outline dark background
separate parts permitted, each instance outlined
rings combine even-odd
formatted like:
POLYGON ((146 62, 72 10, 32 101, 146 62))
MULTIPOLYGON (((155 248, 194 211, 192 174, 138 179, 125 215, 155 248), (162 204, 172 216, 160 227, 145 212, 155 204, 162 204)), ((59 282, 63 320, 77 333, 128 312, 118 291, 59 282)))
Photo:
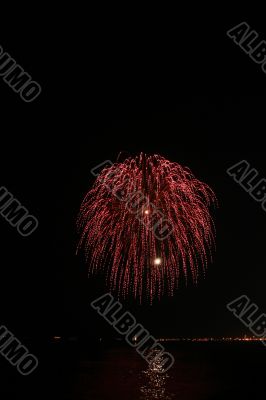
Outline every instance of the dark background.
POLYGON ((75 255, 77 239, 75 220, 82 198, 94 181, 89 170, 106 159, 115 160, 121 150, 133 155, 141 151, 160 154, 171 160, 190 167, 194 174, 213 188, 218 198, 219 208, 213 212, 217 230, 217 251, 205 279, 197 286, 178 291, 173 299, 164 298, 159 304, 138 306, 131 301, 125 305, 154 336, 217 336, 242 335, 249 332, 226 308, 227 303, 242 294, 246 294, 265 312, 265 237, 266 213, 248 194, 227 175, 226 169, 244 158, 257 170, 262 178, 266 177, 264 138, 265 134, 265 73, 247 55, 226 36, 226 31, 245 19, 265 39, 262 25, 242 15, 221 22, 216 19, 218 12, 210 19, 194 21, 189 15, 178 15, 175 22, 161 16, 161 20, 150 15, 149 22, 126 18, 120 23, 107 17, 99 18, 92 16, 73 25, 62 18, 62 27, 47 21, 37 29, 38 21, 33 22, 34 28, 20 29, 18 35, 13 35, 12 25, 3 34, 0 45, 42 86, 42 94, 32 103, 26 104, 1 79, 1 150, 0 159, 1 185, 6 186, 39 221, 39 227, 31 236, 24 238, 2 218, 0 222, 1 242, 1 258, 0 323, 6 325, 19 339, 27 338, 33 352, 42 357, 44 343, 55 335, 90 338, 113 335, 113 331, 89 308, 89 302, 106 290, 99 278, 89 282, 84 257, 75 255))

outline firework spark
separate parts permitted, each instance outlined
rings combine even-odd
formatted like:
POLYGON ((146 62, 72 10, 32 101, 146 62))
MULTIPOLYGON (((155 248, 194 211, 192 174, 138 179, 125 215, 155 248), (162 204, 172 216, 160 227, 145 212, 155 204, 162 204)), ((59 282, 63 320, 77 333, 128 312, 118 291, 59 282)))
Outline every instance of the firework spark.
POLYGON ((109 288, 122 298, 132 295, 141 301, 145 296, 151 301, 156 297, 160 298, 165 293, 172 296, 182 276, 187 283, 189 277, 196 284, 201 270, 204 274, 208 262, 212 257, 212 250, 214 246, 214 225, 208 208, 216 202, 216 196, 208 185, 196 179, 189 169, 178 164, 169 161, 158 155, 147 156, 142 153, 135 158, 129 158, 124 161, 103 169, 92 187, 83 200, 77 222, 78 228, 81 233, 78 249, 84 247, 90 275, 100 270, 105 271, 109 288))

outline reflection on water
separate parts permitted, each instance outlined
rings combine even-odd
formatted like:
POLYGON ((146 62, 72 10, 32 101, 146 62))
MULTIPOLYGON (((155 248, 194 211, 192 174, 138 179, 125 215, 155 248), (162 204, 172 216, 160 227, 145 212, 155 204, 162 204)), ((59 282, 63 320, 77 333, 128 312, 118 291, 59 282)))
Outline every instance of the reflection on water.
POLYGON ((90 358, 85 357, 83 352, 80 362, 73 379, 73 396, 68 398, 72 400, 187 400, 223 400, 228 399, 255 400, 263 398, 260 394, 266 392, 265 371, 265 350, 261 344, 221 344, 217 343, 207 344, 190 343, 187 345, 174 343, 166 348, 175 357, 175 364, 165 373, 160 373, 160 359, 149 365, 135 350, 124 345, 107 346, 90 358))
POLYGON ((140 400, 146 400, 159 399, 169 400, 173 399, 174 394, 167 392, 166 386, 169 375, 166 373, 162 373, 163 370, 162 357, 158 357, 152 362, 151 362, 146 370, 142 371, 141 382, 144 381, 140 388, 141 393, 140 400))

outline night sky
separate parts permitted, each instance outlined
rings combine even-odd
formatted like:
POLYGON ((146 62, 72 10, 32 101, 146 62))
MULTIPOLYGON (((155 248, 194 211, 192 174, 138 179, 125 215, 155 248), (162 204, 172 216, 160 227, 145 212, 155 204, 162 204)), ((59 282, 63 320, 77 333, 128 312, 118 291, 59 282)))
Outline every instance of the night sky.
POLYGON ((217 247, 213 263, 209 266, 205 279, 200 281, 197 287, 191 285, 178 291, 173 298, 164 298, 160 303, 139 305, 132 300, 123 303, 155 337, 244 335, 248 331, 226 308, 227 303, 244 293, 261 308, 261 312, 266 312, 265 285, 266 274, 265 259, 266 213, 226 172, 227 168, 244 158, 259 171, 260 178, 266 178, 265 148, 263 142, 265 127, 265 75, 255 63, 226 37, 225 31, 240 21, 236 20, 215 26, 207 26, 199 32, 194 25, 198 45, 190 40, 180 42, 179 27, 161 36, 158 32, 142 40, 136 38, 131 30, 126 38, 114 29, 110 35, 100 33, 87 39, 76 30, 73 38, 67 31, 63 41, 59 34, 46 38, 40 35, 38 46, 32 35, 23 35, 15 40, 7 38, 0 44, 42 84, 43 92, 35 102, 27 105, 1 80, 1 185, 6 186, 39 221, 39 228, 30 236, 24 239, 2 218, 0 222, 1 242, 1 321, 19 336, 49 336, 58 335, 92 337, 114 335, 112 331, 88 305, 94 298, 107 291, 100 277, 88 280, 86 266, 82 254, 75 256, 77 240, 75 221, 81 200, 94 181, 89 170, 106 159, 115 161, 120 151, 133 156, 142 151, 150 154, 156 153, 190 168, 197 178, 207 183, 216 193, 220 207, 212 211, 217 231, 217 247), (72 37, 71 57, 68 46, 72 37), (192 45, 196 47, 192 56, 190 49, 192 45), (49 50, 49 60, 45 55, 49 50))

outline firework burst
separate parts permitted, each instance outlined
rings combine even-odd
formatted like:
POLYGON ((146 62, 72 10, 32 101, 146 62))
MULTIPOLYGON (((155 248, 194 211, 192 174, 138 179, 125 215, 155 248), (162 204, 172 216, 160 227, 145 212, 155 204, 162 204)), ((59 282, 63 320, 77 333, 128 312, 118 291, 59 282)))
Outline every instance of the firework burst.
POLYGON ((83 200, 77 222, 78 229, 81 234, 78 249, 84 247, 90 275, 100 270, 105 271, 109 288, 121 297, 132 295, 141 301, 145 296, 151 301, 156 297, 160 298, 164 293, 172 296, 182 276, 187 283, 189 277, 196 284, 201 270, 204 274, 208 262, 212 257, 212 250, 214 246, 214 225, 208 208, 216 202, 216 196, 208 185, 196 179, 189 169, 178 164, 169 161, 158 155, 147 156, 142 153, 135 158, 131 158, 103 169, 92 187, 83 200))

